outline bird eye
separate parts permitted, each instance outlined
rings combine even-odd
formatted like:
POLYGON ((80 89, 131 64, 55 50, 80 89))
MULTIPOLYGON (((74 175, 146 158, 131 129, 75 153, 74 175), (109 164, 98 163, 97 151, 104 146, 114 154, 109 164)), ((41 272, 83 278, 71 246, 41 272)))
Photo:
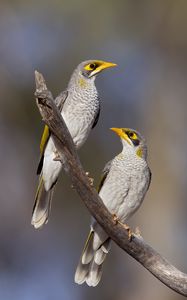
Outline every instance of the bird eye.
POLYGON ((88 64, 83 68, 88 71, 92 71, 96 69, 98 67, 97 63, 92 63, 88 64))
POLYGON ((136 137, 135 133, 131 132, 128 133, 129 138, 133 138, 132 139, 136 138, 136 137))
POLYGON ((130 131, 126 134, 128 134, 128 136, 131 140, 134 146, 138 146, 140 143, 140 142, 136 133, 132 131, 130 131))
POLYGON ((96 65, 97 64, 91 63, 89 66, 91 70, 92 68, 92 70, 95 69, 96 65))

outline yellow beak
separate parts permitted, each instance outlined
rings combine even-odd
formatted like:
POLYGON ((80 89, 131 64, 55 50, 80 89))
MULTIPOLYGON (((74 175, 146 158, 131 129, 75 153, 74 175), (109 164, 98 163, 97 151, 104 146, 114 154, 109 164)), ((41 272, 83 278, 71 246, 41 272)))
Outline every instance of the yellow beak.
POLYGON ((124 134, 121 128, 110 128, 111 130, 115 132, 115 133, 121 137, 122 137, 123 133, 124 134))
POLYGON ((99 67, 96 69, 100 70, 100 71, 105 69, 108 68, 117 66, 117 64, 110 62, 101 61, 101 63, 99 67))
POLYGON ((110 128, 111 130, 115 132, 118 136, 121 136, 119 137, 125 140, 131 145, 131 143, 128 136, 124 131, 122 128, 110 128))
POLYGON ((91 72, 91 76, 89 77, 91 77, 97 74, 98 73, 99 73, 103 70, 109 68, 117 66, 117 64, 110 62, 101 61, 97 61, 99 65, 98 66, 95 70, 91 72))

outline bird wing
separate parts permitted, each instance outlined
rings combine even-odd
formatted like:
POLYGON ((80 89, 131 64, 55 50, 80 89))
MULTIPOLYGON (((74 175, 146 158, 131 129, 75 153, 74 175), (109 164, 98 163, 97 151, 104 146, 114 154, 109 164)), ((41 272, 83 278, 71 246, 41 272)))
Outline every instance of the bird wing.
MULTIPOLYGON (((38 166, 37 170, 37 174, 40 174, 43 166, 44 153, 46 146, 51 134, 49 129, 47 125, 45 125, 41 140, 40 145, 40 157, 38 166)), ((55 102, 61 113, 64 104, 66 100, 68 95, 68 91, 63 91, 55 98, 55 102)))
POLYGON ((55 103, 59 109, 61 113, 64 104, 68 96, 68 92, 67 90, 62 92, 55 98, 55 103))
POLYGON ((98 193, 99 193, 105 181, 110 170, 111 166, 113 160, 110 160, 105 166, 102 172, 101 178, 98 188, 98 193))
POLYGON ((100 105, 96 116, 94 122, 92 126, 92 130, 97 124, 99 119, 100 113, 100 105))
POLYGON ((147 191, 149 189, 152 178, 152 173, 149 167, 148 166, 149 174, 149 181, 147 191))

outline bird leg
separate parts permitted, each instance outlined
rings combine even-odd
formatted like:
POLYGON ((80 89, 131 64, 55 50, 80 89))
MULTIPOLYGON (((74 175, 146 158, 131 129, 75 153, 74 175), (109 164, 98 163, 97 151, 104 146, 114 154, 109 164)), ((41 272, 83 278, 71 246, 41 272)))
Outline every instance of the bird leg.
POLYGON ((128 235, 128 240, 131 241, 133 236, 133 233, 130 228, 127 224, 121 222, 115 213, 114 215, 113 213, 113 220, 116 226, 117 222, 118 223, 127 231, 128 235))
POLYGON ((93 186, 94 180, 93 178, 89 176, 89 172, 84 173, 87 175, 90 185, 93 186))

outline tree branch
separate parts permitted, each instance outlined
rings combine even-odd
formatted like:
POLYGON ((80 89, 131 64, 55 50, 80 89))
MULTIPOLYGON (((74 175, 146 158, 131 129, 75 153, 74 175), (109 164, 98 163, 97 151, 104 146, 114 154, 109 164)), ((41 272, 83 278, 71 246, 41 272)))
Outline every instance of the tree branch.
POLYGON ((144 241, 141 236, 133 234, 132 240, 129 242, 127 230, 119 223, 115 223, 113 217, 104 205, 96 190, 91 186, 89 181, 81 164, 72 139, 61 115, 56 105, 51 93, 47 88, 43 75, 35 71, 36 91, 35 93, 37 105, 43 120, 49 127, 56 147, 59 154, 59 160, 61 161, 66 172, 70 177, 73 185, 76 190, 91 214, 105 230, 110 237, 124 250, 141 264, 158 279, 170 288, 180 294, 187 296, 187 274, 183 273, 176 268, 144 241))

